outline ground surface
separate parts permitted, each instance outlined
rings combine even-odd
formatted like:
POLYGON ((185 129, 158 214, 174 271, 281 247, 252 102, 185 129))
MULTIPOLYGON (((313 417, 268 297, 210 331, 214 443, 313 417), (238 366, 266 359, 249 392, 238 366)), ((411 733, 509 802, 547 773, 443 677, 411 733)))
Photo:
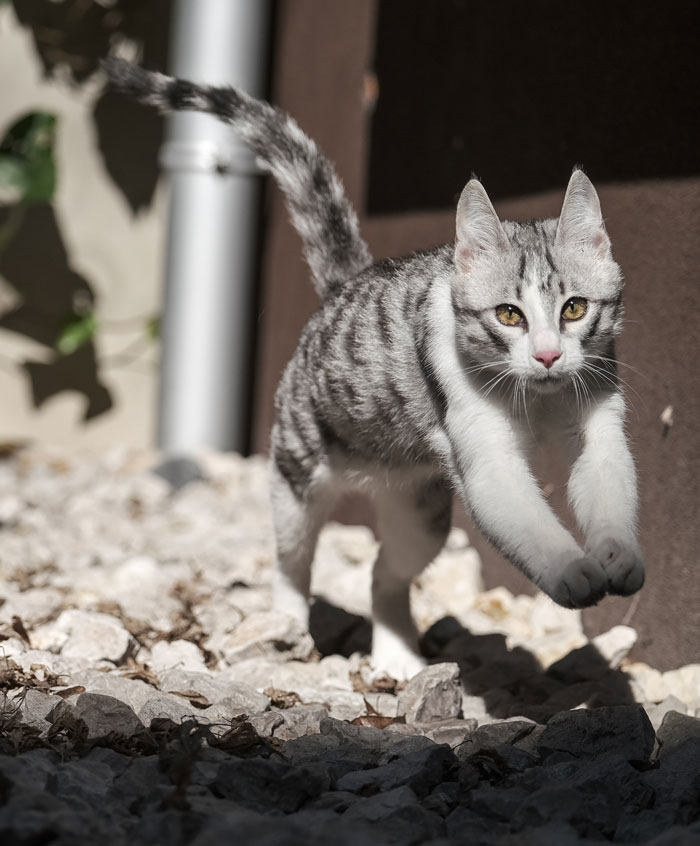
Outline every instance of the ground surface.
POLYGON ((412 600, 431 665, 403 687, 374 677, 364 655, 369 644, 368 592, 375 540, 366 529, 329 526, 320 541, 314 580, 311 637, 286 616, 269 610, 272 551, 264 461, 217 455, 201 456, 197 466, 168 466, 165 476, 200 476, 179 489, 152 472, 154 456, 120 450, 89 456, 44 448, 7 446, 0 463, 0 843, 217 844, 231 840, 264 844, 379 844, 700 843, 700 664, 665 673, 625 660, 636 633, 622 625, 588 643, 577 613, 558 608, 545 597, 515 597, 504 590, 482 591, 479 560, 462 531, 453 531, 447 549, 417 582, 412 600))

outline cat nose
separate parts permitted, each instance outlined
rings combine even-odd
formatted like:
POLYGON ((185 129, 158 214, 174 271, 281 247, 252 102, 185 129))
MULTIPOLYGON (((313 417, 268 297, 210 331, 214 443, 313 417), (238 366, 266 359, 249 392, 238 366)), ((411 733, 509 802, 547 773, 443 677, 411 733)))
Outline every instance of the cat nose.
POLYGON ((558 350, 543 350, 545 351, 540 351, 534 354, 534 358, 541 363, 549 370, 553 365, 561 356, 561 352, 558 350))

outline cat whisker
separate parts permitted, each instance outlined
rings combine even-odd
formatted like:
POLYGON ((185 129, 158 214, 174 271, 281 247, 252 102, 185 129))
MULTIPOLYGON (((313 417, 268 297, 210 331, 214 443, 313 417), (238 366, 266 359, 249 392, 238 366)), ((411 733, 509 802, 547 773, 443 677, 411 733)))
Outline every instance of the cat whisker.
POLYGON ((624 367, 633 372, 637 375, 646 380, 649 379, 648 375, 629 364, 616 358, 594 354, 586 354, 582 357, 586 360, 590 359, 602 361, 624 367))

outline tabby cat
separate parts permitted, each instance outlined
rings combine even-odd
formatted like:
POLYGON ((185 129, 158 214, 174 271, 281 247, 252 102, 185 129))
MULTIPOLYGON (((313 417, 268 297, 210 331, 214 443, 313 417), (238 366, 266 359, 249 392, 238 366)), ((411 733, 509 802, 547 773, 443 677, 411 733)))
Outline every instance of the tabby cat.
POLYGON ((612 255, 596 191, 580 168, 572 172, 559 218, 525 223, 500 221, 480 181, 471 178, 456 205, 456 243, 375 264, 359 231, 357 217, 331 164, 287 114, 236 89, 193 84, 111 59, 106 68, 114 85, 137 99, 163 110, 191 109, 211 113, 232 125, 284 191, 293 223, 299 231, 321 305, 307 324, 278 387, 271 443, 271 487, 278 560, 274 603, 307 625, 311 566, 318 534, 339 494, 360 485, 375 497, 381 541, 372 583, 373 634, 372 661, 376 671, 409 678, 421 665, 409 603, 409 583, 440 552, 450 527, 452 493, 456 490, 485 537, 554 601, 570 609, 591 606, 607 594, 631 595, 643 585, 644 575, 635 529, 637 499, 635 469, 623 428, 625 405, 617 374, 614 340, 621 327, 622 274, 612 255), (568 495, 585 540, 583 549, 552 512, 528 464, 528 453, 540 442, 562 450, 570 463, 568 495))

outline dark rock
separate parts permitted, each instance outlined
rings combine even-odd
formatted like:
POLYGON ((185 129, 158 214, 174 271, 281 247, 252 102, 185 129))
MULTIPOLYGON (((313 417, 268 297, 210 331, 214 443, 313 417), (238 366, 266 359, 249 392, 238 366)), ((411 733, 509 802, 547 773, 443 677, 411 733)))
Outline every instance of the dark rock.
POLYGON ((497 787, 486 784, 473 789, 469 796, 469 805, 472 811, 481 816, 505 822, 510 822, 522 804, 529 797, 529 791, 520 786, 506 787, 501 786, 497 787))
POLYGON ((86 725, 88 733, 87 740, 93 740, 101 739, 111 735, 130 737, 144 730, 144 725, 129 706, 114 697, 92 693, 84 693, 79 696, 73 711, 75 719, 81 721, 86 725))
POLYGON ((437 813, 444 818, 453 811, 458 803, 461 791, 459 783, 452 781, 448 781, 439 783, 422 802, 423 807, 437 813))
POLYGON ((530 734, 537 725, 533 722, 521 720, 506 720, 483 725, 470 734, 460 745, 455 748, 455 753, 459 761, 467 761, 472 755, 497 748, 505 744, 513 744, 530 734))
POLYGON ((293 813, 309 800, 330 789, 331 779, 327 767, 322 764, 310 764, 294 767, 282 762, 254 758, 246 760, 232 761, 221 766, 212 785, 215 795, 234 800, 249 809, 264 813, 293 813))
POLYGON ((402 785, 409 786, 418 797, 426 796, 433 787, 445 780, 454 761, 454 757, 449 747, 434 745, 432 747, 407 754, 385 765, 372 769, 349 773, 338 780, 337 789, 368 795, 391 790, 402 785))
POLYGON ((676 812, 673 807, 666 805, 658 807, 646 809, 636 814, 624 813, 618 819, 614 836, 615 842, 626 843, 643 843, 656 842, 651 839, 671 828, 676 822, 676 812))
POLYGON ((483 817, 466 807, 459 806, 445 819, 446 832, 451 841, 461 844, 469 844, 469 846, 490 846, 500 842, 500 838, 506 838, 510 832, 510 826, 505 822, 497 822, 491 818, 483 817))
POLYGON ((657 733, 657 738, 661 745, 658 757, 663 757, 675 748, 692 738, 700 738, 700 719, 683 714, 676 711, 669 711, 665 715, 657 733))
POLYGON ((634 706, 614 706, 590 710, 582 709, 557 714, 549 722, 539 741, 539 750, 545 756, 559 751, 581 758, 595 758, 605 755, 619 755, 631 763, 644 764, 648 762, 654 747, 655 737, 651 724, 643 708, 634 706))
POLYGON ((657 768, 643 774, 644 781, 654 789, 657 797, 657 805, 668 804, 678 807, 682 805, 697 806, 700 795, 700 738, 691 738, 668 750, 664 756, 660 758, 657 768))
POLYGON ((403 786, 384 793, 380 793, 350 807, 340 818, 340 826, 345 829, 358 823, 370 824, 388 839, 388 842, 409 846, 431 840, 445 833, 444 822, 439 815, 423 808, 416 802, 416 796, 409 787, 403 786))

